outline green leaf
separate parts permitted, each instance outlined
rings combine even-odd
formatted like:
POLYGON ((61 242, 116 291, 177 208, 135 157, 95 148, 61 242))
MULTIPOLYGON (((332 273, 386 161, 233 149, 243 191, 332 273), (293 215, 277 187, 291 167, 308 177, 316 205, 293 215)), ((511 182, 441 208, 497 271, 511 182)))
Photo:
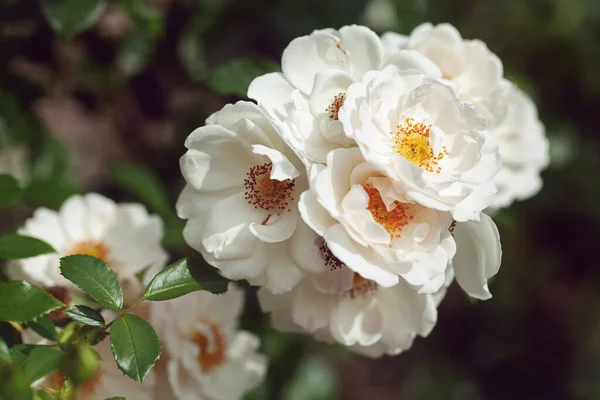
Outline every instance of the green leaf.
POLYGON ((20 259, 33 257, 45 254, 53 253, 56 251, 49 244, 36 238, 11 233, 0 236, 0 259, 20 259))
POLYGON ((28 322, 29 327, 35 331, 36 333, 45 338, 50 340, 57 341, 58 339, 58 334, 55 327, 54 323, 47 316, 43 316, 33 321, 28 322))
POLYGON ((192 277, 187 264, 187 260, 182 259, 164 269, 156 275, 148 285, 145 291, 144 298, 154 301, 161 301, 176 298, 197 290, 202 290, 201 285, 192 277))
POLYGON ((32 382, 43 377, 56 369, 59 361, 64 353, 48 346, 43 346, 39 345, 34 348, 25 359, 21 365, 24 370, 30 378, 32 382))
POLYGON ((115 182, 120 186, 134 193, 146 204, 151 208, 162 215, 167 215, 172 214, 172 208, 166 194, 164 187, 158 177, 148 168, 140 165, 130 164, 122 164, 114 167, 112 172, 115 182))
POLYGON ((19 184, 15 178, 9 175, 5 174, 0 174, 0 208, 3 208, 17 204, 20 199, 22 195, 22 190, 19 185, 19 184))
POLYGON ((105 321, 102 315, 97 311, 89 307, 81 305, 73 306, 68 309, 63 313, 67 316, 73 320, 81 323, 86 325, 93 326, 101 327, 105 325, 105 321))
POLYGON ((87 255, 74 255, 64 257, 60 259, 60 268, 62 275, 101 304, 114 311, 119 311, 123 305, 123 293, 116 275, 104 261, 87 255))
POLYGON ((51 348, 53 347, 42 345, 29 345, 22 344, 11 347, 10 353, 13 360, 19 367, 25 371, 31 382, 32 382, 48 374, 56 369, 59 361, 63 355, 61 351, 51 348))
POLYGON ((142 382, 160 356, 161 352, 159 338, 151 325, 142 318, 132 314, 126 314, 117 318, 114 322, 111 329, 110 334, 111 349, 118 367, 127 375, 138 382, 142 382))
POLYGON ((103 15, 106 9, 106 0, 42 0, 42 9, 51 27, 62 36, 69 37, 77 34, 94 26, 103 15))
POLYGON ((0 339, 0 361, 9 363, 11 362, 11 358, 8 347, 5 341, 1 338, 0 339))
POLYGON ((33 393, 30 387, 31 383, 28 378, 27 374, 18 365, 6 364, 0 364, 0 399, 5 400, 33 400, 33 393))
POLYGON ((54 310, 65 306, 64 304, 45 291, 27 282, 15 280, 7 282, 0 283, 0 321, 8 321, 21 322, 30 321, 47 313, 54 310))
POLYGON ((186 260, 182 259, 167 267, 157 274, 147 286, 144 296, 147 300, 158 301, 173 299, 194 291, 203 290, 213 293, 222 293, 227 292, 228 280, 219 275, 216 269, 205 264, 195 268, 190 266, 186 260))
POLYGON ((247 90, 253 79, 266 73, 278 71, 277 66, 269 61, 256 59, 244 58, 238 58, 230 61, 210 71, 205 81, 206 84, 215 92, 222 95, 235 95, 241 97, 247 97, 247 90))
POLYGON ((26 358, 37 345, 25 344, 19 344, 12 346, 9 350, 10 356, 14 364, 19 364, 23 363, 26 358))

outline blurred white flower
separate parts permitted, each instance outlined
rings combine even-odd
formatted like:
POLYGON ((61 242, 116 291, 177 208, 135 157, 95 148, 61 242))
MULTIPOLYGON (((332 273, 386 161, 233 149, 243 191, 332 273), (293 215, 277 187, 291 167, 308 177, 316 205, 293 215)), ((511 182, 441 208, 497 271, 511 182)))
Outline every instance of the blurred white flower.
POLYGON ((155 327, 163 343, 167 363, 168 379, 172 390, 178 400, 232 400, 241 399, 245 392, 257 386, 265 376, 267 363, 266 357, 258 353, 259 339, 251 333, 238 330, 238 321, 243 308, 244 291, 230 283, 228 293, 221 295, 215 295, 208 292, 194 292, 173 300, 153 303, 151 311, 151 322, 155 327))
POLYGON ((388 59, 384 59, 383 47, 379 38, 373 31, 363 26, 352 25, 343 27, 338 31, 331 29, 317 30, 309 35, 294 39, 285 50, 282 57, 282 73, 271 73, 256 78, 249 87, 248 96, 256 101, 266 110, 283 138, 296 152, 308 167, 313 163, 324 163, 328 152, 337 148, 355 146, 354 142, 344 134, 344 129, 338 118, 338 112, 345 100, 348 87, 353 83, 361 79, 367 72, 380 69, 391 64, 403 69, 414 69, 432 76, 441 76, 436 66, 417 52, 401 52, 388 59))
POLYGON ((549 151, 549 144, 544 127, 538 117, 537 109, 530 97, 507 80, 503 80, 501 84, 488 97, 477 102, 476 106, 483 111, 490 122, 491 130, 499 142, 499 150, 502 157, 502 167, 494 180, 498 190, 494 197, 490 207, 495 209, 509 206, 516 200, 524 200, 535 195, 542 187, 541 173, 548 165, 550 160, 549 151))
MULTIPOLYGON (((364 160, 358 149, 336 149, 328 155, 327 166, 314 166, 311 172, 310 190, 302 194, 299 205, 303 219, 318 235, 322 236, 329 250, 350 269, 363 277, 385 287, 390 287, 399 283, 401 277, 416 290, 422 293, 434 293, 443 285, 446 269, 456 250, 453 238, 449 231, 452 221, 450 213, 427 208, 408 199, 395 183, 364 160)), ((303 246, 304 253, 310 252, 303 246)), ((298 265, 302 265, 301 260, 297 260, 298 265)), ((303 242, 310 243, 310 239, 303 242)))
POLYGON ((136 275, 146 270, 151 277, 166 264, 168 256, 161 244, 163 233, 163 222, 157 215, 149 215, 143 205, 130 203, 118 204, 99 194, 90 193, 83 196, 75 195, 65 201, 58 212, 44 208, 37 209, 31 218, 27 220, 18 233, 40 239, 52 245, 57 253, 13 261, 8 273, 15 279, 24 279, 47 288, 52 292, 53 288, 62 287, 77 290, 75 286, 60 274, 59 258, 69 255, 88 255, 101 259, 107 263, 116 274, 124 290, 126 304, 134 300, 141 294, 142 286, 136 275))
POLYGON ((298 219, 297 199, 306 186, 306 180, 302 164, 277 134, 267 118, 255 104, 247 102, 239 102, 234 105, 228 105, 207 120, 207 125, 197 129, 186 140, 187 153, 180 159, 181 170, 187 184, 180 197, 177 206, 178 216, 188 220, 183 234, 187 243, 202 254, 205 260, 229 279, 246 279, 256 285, 264 285, 275 293, 289 290, 302 278, 302 272, 295 266, 290 257, 289 240, 296 228, 298 219))
POLYGON ((434 26, 430 23, 424 23, 415 28, 408 37, 392 32, 385 33, 381 39, 385 48, 386 54, 392 54, 399 50, 416 50, 438 66, 444 79, 450 82, 457 90, 462 100, 471 100, 488 96, 501 82, 503 75, 503 68, 500 60, 481 40, 464 40, 454 26, 445 23, 434 26))
MULTIPOLYGON (((102 360, 98 369, 94 376, 84 383, 79 394, 80 400, 103 400, 114 397, 124 397, 129 400, 148 400, 153 398, 153 393, 156 376, 154 371, 150 371, 141 384, 131 379, 118 369, 111 351, 110 340, 108 337, 104 340, 92 348, 98 352, 102 360)), ((35 382, 32 386, 37 387, 43 386, 51 389, 58 390, 62 388, 65 382, 63 373, 56 371, 35 382)), ((24 344, 35 344, 44 345, 49 343, 47 340, 41 337, 31 330, 28 329, 23 332, 22 339, 24 344)))
POLYGON ((479 212, 489 205, 496 190, 492 180, 500 168, 500 156, 496 139, 486 129, 486 122, 471 103, 458 101, 453 89, 440 80, 428 77, 415 71, 402 71, 392 65, 381 71, 368 74, 363 81, 352 84, 348 90, 346 100, 339 111, 339 117, 347 135, 356 141, 365 159, 371 163, 402 187, 409 198, 427 207, 450 212, 457 221, 479 219, 479 212))

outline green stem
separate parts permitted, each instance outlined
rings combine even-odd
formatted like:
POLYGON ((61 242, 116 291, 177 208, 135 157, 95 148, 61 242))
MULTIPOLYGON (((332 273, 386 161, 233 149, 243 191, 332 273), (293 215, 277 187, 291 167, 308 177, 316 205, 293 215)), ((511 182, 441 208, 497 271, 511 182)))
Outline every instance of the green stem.
POLYGON ((130 306, 126 309, 119 312, 113 321, 106 325, 106 328, 109 328, 115 321, 117 319, 123 315, 128 313, 130 312, 145 300, 145 297, 142 297, 137 300, 130 306))

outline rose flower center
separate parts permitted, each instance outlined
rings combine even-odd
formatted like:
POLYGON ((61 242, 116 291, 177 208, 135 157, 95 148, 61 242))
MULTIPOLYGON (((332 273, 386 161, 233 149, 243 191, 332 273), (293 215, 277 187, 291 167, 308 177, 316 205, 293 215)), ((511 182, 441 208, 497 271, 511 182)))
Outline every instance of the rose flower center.
POLYGON ((325 266, 327 266, 330 271, 336 270, 340 268, 345 267, 345 264, 338 259, 331 251, 322 237, 320 237, 315 241, 320 251, 324 261, 325 266))
POLYGON ((353 287, 346 292, 352 299, 359 297, 365 297, 374 293, 377 291, 378 287, 377 283, 371 280, 366 279, 357 273, 354 273, 353 278, 353 287))
POLYGON ((402 230, 414 217, 408 214, 412 208, 411 204, 402 203, 398 201, 394 201, 394 207, 392 210, 388 210, 378 190, 374 187, 368 184, 363 187, 369 196, 368 209, 376 222, 383 226, 392 238, 399 238, 402 230))
POLYGON ((274 214, 280 214, 285 211, 290 211, 290 203, 294 200, 293 196, 294 192, 295 180, 291 179, 281 181, 270 178, 272 163, 271 162, 251 167, 246 176, 244 181, 245 191, 245 198, 248 203, 256 209, 260 209, 271 212, 274 214))
POLYGON ((333 102, 326 108, 325 112, 329 113, 329 118, 333 120, 339 120, 338 116, 339 110, 345 101, 346 95, 345 93, 339 93, 336 97, 335 95, 333 102))
POLYGON ((438 174, 442 171, 439 165, 439 161, 449 153, 444 145, 441 151, 435 154, 430 144, 430 135, 431 125, 426 125, 419 122, 415 122, 413 118, 406 118, 402 125, 397 125, 397 131, 391 133, 394 137, 394 146, 397 153, 415 165, 429 172, 434 172, 438 174))
POLYGON ((209 328, 209 332, 195 332, 192 338, 192 342, 198 346, 199 350, 197 361, 203 371, 207 373, 222 364, 226 361, 226 344, 225 339, 218 326, 212 323, 205 323, 209 328))
POLYGON ((68 253, 68 255, 88 255, 102 260, 108 264, 108 258, 109 250, 107 246, 103 243, 98 241, 83 241, 75 244, 68 253))

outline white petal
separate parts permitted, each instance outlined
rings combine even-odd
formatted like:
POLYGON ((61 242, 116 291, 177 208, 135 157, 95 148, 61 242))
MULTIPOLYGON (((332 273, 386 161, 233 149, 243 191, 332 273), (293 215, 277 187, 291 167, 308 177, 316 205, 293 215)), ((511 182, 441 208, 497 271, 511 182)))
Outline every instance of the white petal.
POLYGON ((312 191, 306 191, 301 194, 298 207, 303 220, 306 224, 320 236, 324 235, 325 231, 332 225, 336 223, 336 220, 332 218, 325 208, 318 202, 315 192, 311 190, 312 191))
POLYGON ((350 345, 359 344, 363 346, 371 345, 377 342, 381 338, 384 324, 380 309, 376 304, 376 300, 369 296, 358 296, 354 298, 344 297, 333 311, 331 318, 331 333, 339 342, 345 345, 350 345))
POLYGON ((291 94, 295 89, 285 78, 282 73, 269 73, 255 78, 251 83, 248 90, 248 97, 257 101, 259 105, 265 108, 272 116, 281 118, 286 114, 284 105, 292 100, 291 94))
POLYGON ((336 47, 340 40, 330 33, 322 32, 315 32, 310 35, 297 38, 292 41, 283 52, 282 59, 282 68, 283 74, 288 81, 302 92, 307 95, 311 92, 315 75, 319 72, 327 69, 336 67, 336 61, 344 63, 348 56, 340 49, 336 47))
POLYGON ((89 213, 89 228, 91 240, 100 240, 103 236, 107 227, 112 221, 117 209, 116 204, 110 199, 98 194, 90 193, 85 197, 89 213))
POLYGON ((338 267, 340 268, 330 270, 328 269, 318 274, 311 275, 312 282, 316 289, 322 293, 335 294, 345 293, 353 287, 354 276, 355 272, 345 266, 338 267))
POLYGON ((289 211, 285 210, 279 215, 274 214, 267 216, 263 222, 258 223, 252 222, 249 226, 250 231, 259 239, 268 243, 275 243, 284 241, 288 239, 292 236, 296 229, 298 221, 298 210, 293 206, 289 211))
POLYGON ((320 72, 316 75, 313 89, 309 97, 309 103, 312 114, 316 117, 325 117, 329 120, 329 113, 327 109, 333 102, 335 97, 341 94, 345 95, 348 88, 355 80, 350 74, 340 70, 325 70, 327 71, 320 72))
POLYGON ((453 233, 457 244, 457 250, 453 263, 456 279, 462 288, 472 297, 483 300, 491 298, 487 281, 498 272, 501 262, 502 254, 498 230, 492 219, 485 214, 481 214, 481 220, 457 223, 453 233))
POLYGON ((83 196, 75 195, 66 200, 61 207, 59 212, 63 228, 67 236, 72 244, 89 240, 89 228, 87 224, 89 217, 89 212, 83 196))
POLYGON ((196 129, 186 140, 186 146, 189 150, 180 160, 181 171, 188 184, 199 190, 217 191, 234 186, 243 186, 243 180, 250 167, 260 163, 260 157, 253 154, 251 146, 234 133, 216 125, 209 125, 196 129))
POLYGON ((314 232, 309 226, 301 221, 300 220, 294 234, 291 239, 290 249, 293 260, 303 271, 311 273, 319 273, 325 270, 324 260, 319 247, 321 237, 314 232))
POLYGON ((292 289, 302 278, 304 274, 293 261, 288 250, 289 243, 281 243, 279 244, 271 244, 266 249, 269 255, 269 264, 266 270, 266 282, 265 287, 270 291, 275 294, 286 292, 292 289))
POLYGON ((325 295, 316 290, 308 280, 301 283, 298 288, 292 305, 291 312, 293 321, 309 332, 314 332, 324 327, 329 323, 331 310, 334 300, 331 296, 325 295))
POLYGON ((331 252, 341 261, 354 271, 358 273, 366 279, 372 280, 385 287, 395 286, 399 281, 399 276, 385 268, 381 259, 372 249, 356 245, 340 224, 337 224, 328 229, 324 237, 331 252))
POLYGON ((393 65, 402 70, 414 70, 422 73, 430 77, 441 78, 441 72, 437 66, 434 63, 418 52, 413 50, 403 50, 395 53, 385 61, 384 66, 393 65))
POLYGON ((272 164, 270 179, 282 181, 295 178, 300 175, 295 166, 289 161, 285 155, 274 149, 259 145, 252 145, 253 152, 256 154, 267 156, 272 164))
POLYGON ((59 213, 55 211, 44 208, 40 208, 34 211, 33 217, 27 220, 23 228, 19 230, 19 234, 35 237, 47 242, 59 253, 66 252, 72 244, 69 238, 65 236, 65 235, 59 213))
POLYGON ((373 31, 366 27, 355 25, 342 27, 339 31, 341 44, 342 49, 348 54, 352 67, 351 72, 356 80, 360 79, 366 72, 378 69, 383 61, 383 46, 378 36, 373 31))

